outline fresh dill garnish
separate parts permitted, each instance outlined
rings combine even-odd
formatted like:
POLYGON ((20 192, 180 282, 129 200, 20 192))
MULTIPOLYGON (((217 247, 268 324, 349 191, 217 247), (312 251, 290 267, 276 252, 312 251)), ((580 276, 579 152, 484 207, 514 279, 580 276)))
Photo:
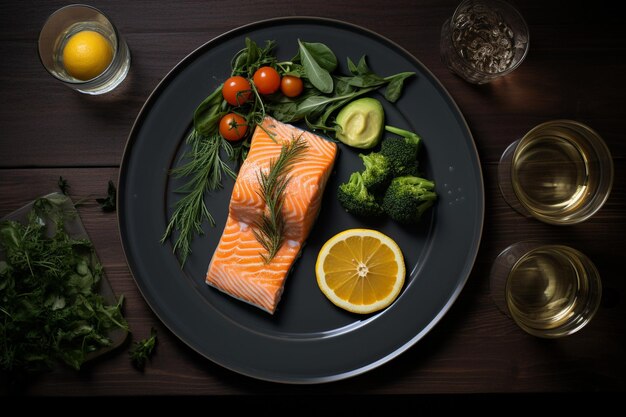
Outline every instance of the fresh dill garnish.
POLYGON ((267 206, 262 215, 255 223, 254 236, 267 252, 260 254, 266 264, 270 263, 282 245, 284 238, 284 221, 282 210, 285 196, 284 192, 290 180, 289 172, 293 165, 302 159, 306 150, 307 146, 301 135, 291 141, 283 145, 279 156, 270 162, 268 171, 259 170, 258 175, 259 188, 257 192, 267 206))
POLYGON ((205 192, 214 191, 222 187, 222 172, 233 178, 236 179, 236 174, 220 157, 220 150, 222 146, 230 156, 233 151, 233 147, 218 134, 206 137, 193 130, 187 139, 187 143, 191 146, 191 150, 184 155, 189 161, 183 165, 172 170, 172 176, 191 178, 185 185, 175 191, 185 194, 176 204, 165 232, 161 240, 162 243, 168 239, 175 229, 179 232, 172 249, 178 253, 182 266, 191 252, 191 241, 194 235, 203 235, 202 223, 207 220, 211 226, 215 226, 215 221, 208 209, 204 200, 205 192))

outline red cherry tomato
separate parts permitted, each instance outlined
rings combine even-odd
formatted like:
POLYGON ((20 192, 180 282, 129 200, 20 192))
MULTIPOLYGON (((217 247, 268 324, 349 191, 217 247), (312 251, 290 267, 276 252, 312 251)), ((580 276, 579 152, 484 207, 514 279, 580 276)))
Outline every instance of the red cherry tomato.
POLYGON ((241 76, 233 76, 226 80, 222 89, 222 94, 225 100, 232 106, 240 106, 247 102, 250 98, 252 93, 250 82, 245 78, 241 76))
POLYGON ((271 94, 277 91, 281 84, 281 78, 279 74, 275 69, 271 67, 266 66, 260 68, 255 72, 253 77, 253 81, 257 89, 260 94, 271 94))
POLYGON ((283 94, 288 97, 297 97, 302 93, 303 89, 303 82, 301 78, 287 75, 282 78, 280 87, 283 94))
POLYGON ((219 125, 219 132, 226 140, 231 141, 237 141, 243 138, 248 130, 248 126, 246 122, 245 118, 235 113, 229 113, 221 118, 219 125))

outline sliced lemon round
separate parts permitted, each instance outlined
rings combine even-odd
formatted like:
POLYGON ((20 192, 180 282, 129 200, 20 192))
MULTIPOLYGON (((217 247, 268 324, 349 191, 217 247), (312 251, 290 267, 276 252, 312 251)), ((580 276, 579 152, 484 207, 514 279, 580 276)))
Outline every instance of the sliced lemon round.
POLYGON ((368 229, 348 229, 332 237, 324 244, 319 253, 316 264, 316 273, 318 286, 325 296, 335 305, 351 312, 363 314, 371 313, 382 309, 390 305, 398 296, 403 286, 406 272, 403 256, 401 250, 394 240, 379 231, 368 229))

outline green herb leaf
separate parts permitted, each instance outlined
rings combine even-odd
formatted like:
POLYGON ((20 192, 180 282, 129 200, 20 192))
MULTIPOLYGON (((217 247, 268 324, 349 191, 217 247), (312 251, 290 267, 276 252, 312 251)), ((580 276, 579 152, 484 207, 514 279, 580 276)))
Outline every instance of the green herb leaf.
POLYGON ((222 188, 222 172, 235 179, 237 174, 220 158, 220 148, 229 146, 225 140, 218 134, 210 137, 205 137, 193 130, 187 138, 187 142, 192 148, 182 157, 189 162, 171 171, 175 177, 190 177, 189 181, 176 191, 185 195, 175 203, 174 210, 161 241, 163 244, 177 229, 178 233, 172 250, 178 254, 182 267, 191 251, 191 242, 194 235, 200 235, 204 234, 202 226, 206 219, 212 227, 216 223, 207 208, 204 199, 205 192, 216 190, 222 188))
MULTIPOLYGON (((300 55, 301 60, 307 77, 317 89, 324 93, 331 93, 333 90, 333 80, 328 70, 323 67, 316 59, 316 55, 312 51, 308 49, 308 45, 298 40, 300 55)), ((327 60, 326 62, 327 57, 322 57, 321 60, 324 65, 328 65, 327 60)))
POLYGON ((157 343, 157 333, 155 328, 151 328, 151 332, 150 337, 134 343, 129 353, 133 366, 139 370, 144 371, 146 363, 151 357, 154 352, 155 347, 157 343))
POLYGON ((353 96, 351 94, 347 94, 342 96, 329 97, 325 96, 312 96, 308 98, 302 102, 298 105, 298 112, 303 115, 310 115, 314 114, 319 113, 323 111, 323 107, 331 103, 339 101, 353 96))
POLYGON ((376 86, 380 86, 386 84, 387 82, 385 79, 373 73, 369 73, 367 74, 357 75, 350 77, 336 77, 336 79, 343 81, 349 85, 356 87, 364 88, 369 87, 376 86))
POLYGON ((217 133, 220 119, 227 113, 222 110, 222 104, 224 101, 222 94, 222 90, 223 84, 220 84, 196 109, 193 116, 194 124, 194 129, 201 134, 208 136, 217 133))
POLYGON ((350 57, 346 57, 348 69, 353 75, 358 75, 358 71, 357 67, 351 59, 350 57))
POLYGON ((365 55, 361 56, 361 57, 357 66, 357 73, 358 75, 362 75, 370 73, 370 70, 367 64, 365 55))
POLYGON ((112 212, 116 210, 116 188, 114 183, 110 179, 108 183, 107 197, 103 198, 96 198, 96 200, 104 212, 112 212))
POLYGON ((329 47, 322 43, 299 42, 305 49, 313 58, 319 66, 329 72, 333 72, 337 67, 338 63, 337 59, 335 55, 329 47))
POLYGON ((256 42, 249 38, 245 38, 245 48, 241 50, 235 55, 231 61, 232 72, 231 75, 241 75, 247 78, 251 78, 256 70, 263 65, 274 66, 276 62, 276 58, 271 53, 275 45, 275 41, 266 41, 265 46, 262 48, 258 46, 256 42))
POLYGON ((393 103, 398 100, 402 92, 404 81, 409 77, 415 74, 412 72, 405 72, 399 73, 386 79, 390 80, 388 85, 385 91, 385 97, 388 101, 393 103))

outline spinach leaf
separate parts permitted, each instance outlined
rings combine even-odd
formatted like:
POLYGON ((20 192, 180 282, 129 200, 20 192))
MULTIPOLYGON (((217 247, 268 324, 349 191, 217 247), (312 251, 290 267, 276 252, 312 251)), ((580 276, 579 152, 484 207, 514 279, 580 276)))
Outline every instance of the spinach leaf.
POLYGON ((365 55, 361 56, 361 57, 357 66, 357 74, 360 75, 370 73, 370 70, 366 62, 366 57, 365 55))
POLYGON ((359 60, 358 64, 354 64, 350 57, 347 57, 347 64, 348 68, 352 75, 359 75, 370 74, 371 72, 366 62, 366 57, 364 54, 359 60))
POLYGON ((412 72, 402 72, 404 73, 399 73, 389 78, 389 83, 385 91, 385 97, 388 101, 393 103, 397 101, 401 95, 405 79, 415 74, 412 72))
POLYGON ((350 93, 345 95, 332 97, 322 96, 313 96, 309 97, 298 105, 298 112, 303 115, 308 115, 313 113, 317 111, 321 108, 331 103, 347 98, 351 97, 350 93))
POLYGON ((373 73, 369 73, 367 74, 362 74, 349 77, 345 76, 340 76, 335 78, 343 81, 348 84, 357 87, 365 87, 380 86, 386 84, 387 82, 385 79, 373 73))
POLYGON ((352 75, 359 75, 357 67, 351 59, 350 57, 347 57, 347 63, 348 69, 352 75))
MULTIPOLYGON (((331 93, 333 90, 333 80, 328 70, 321 66, 319 62, 316 59, 316 52, 311 52, 306 44, 298 40, 301 61, 307 77, 311 82, 315 88, 324 93, 331 93)), ((324 65, 328 65, 327 56, 319 59, 321 59, 324 65)))
POLYGON ((330 73, 336 69, 338 64, 337 58, 329 47, 322 43, 318 43, 300 42, 315 60, 318 64, 321 67, 330 73))
POLYGON ((194 129, 201 134, 208 136, 217 132, 219 121, 226 112, 221 109, 223 101, 222 90, 223 84, 220 84, 206 99, 202 101, 195 111, 193 116, 194 124, 194 129))

